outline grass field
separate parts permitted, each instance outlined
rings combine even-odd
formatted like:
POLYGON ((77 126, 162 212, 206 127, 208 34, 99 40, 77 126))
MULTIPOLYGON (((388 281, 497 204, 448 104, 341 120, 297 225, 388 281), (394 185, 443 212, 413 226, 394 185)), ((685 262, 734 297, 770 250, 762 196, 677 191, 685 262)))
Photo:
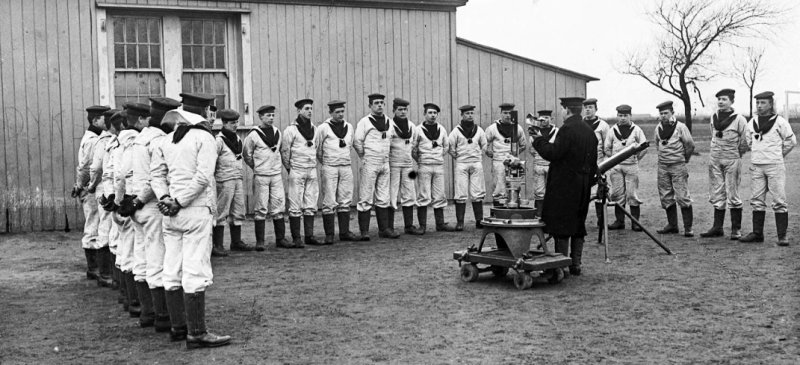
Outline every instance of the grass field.
MULTIPOLYGON (((215 279, 206 296, 209 329, 235 338, 230 346, 208 350, 186 351, 182 343, 170 343, 164 335, 139 327, 116 302, 117 293, 84 279, 84 261, 77 231, 0 236, 0 363, 74 364, 101 363, 195 364, 200 363, 251 364, 358 364, 383 363, 448 364, 720 363, 796 364, 800 356, 800 260, 799 191, 791 178, 800 173, 800 151, 794 151, 787 160, 791 247, 776 247, 774 216, 768 213, 764 244, 745 244, 723 238, 705 239, 669 235, 660 237, 676 254, 670 257, 643 234, 628 230, 610 232, 610 263, 604 263, 602 247, 592 243, 596 234, 593 212, 590 216, 583 276, 569 277, 556 286, 539 281, 531 290, 519 291, 512 284, 512 274, 500 280, 486 276, 473 283, 461 282, 451 253, 477 242, 480 236, 468 211, 468 231, 459 233, 428 233, 420 238, 404 236, 397 240, 375 239, 367 243, 344 243, 302 250, 271 250, 261 253, 233 253, 229 258, 213 259, 215 279)), ((700 142, 690 166, 690 184, 695 204, 696 233, 709 228, 712 210, 706 199, 708 142, 700 142)), ((642 163, 641 196, 644 200, 642 222, 653 230, 666 223, 655 189, 655 154, 653 148, 642 163)), ((749 163, 744 164, 742 196, 749 197, 749 163)), ((743 225, 749 231, 751 212, 746 204, 743 225)), ((245 237, 252 239, 252 221, 245 226, 245 237)), ((453 221, 452 205, 446 215, 453 221)))

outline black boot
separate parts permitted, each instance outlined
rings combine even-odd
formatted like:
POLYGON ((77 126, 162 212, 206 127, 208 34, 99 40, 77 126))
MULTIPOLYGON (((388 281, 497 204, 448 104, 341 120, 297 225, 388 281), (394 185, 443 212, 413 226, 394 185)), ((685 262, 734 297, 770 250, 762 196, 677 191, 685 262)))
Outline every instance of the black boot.
POLYGON ((788 219, 788 212, 779 213, 775 212, 775 217, 778 239, 777 246, 789 246, 789 242, 787 237, 788 219))
POLYGON ((570 241, 570 256, 572 263, 569 268, 569 271, 571 275, 577 276, 581 275, 582 253, 585 239, 582 237, 572 237, 570 241))
POLYGON ((371 213, 368 209, 368 211, 358 211, 358 223, 360 232, 360 236, 359 241, 369 241, 369 226, 371 217, 371 213))
POLYGON ((136 281, 135 283, 140 304, 141 304, 141 310, 139 318, 139 324, 141 328, 154 327, 155 315, 153 304, 153 300, 150 289, 146 281, 136 281))
POLYGON ((481 201, 473 201, 472 203, 472 207, 476 223, 476 228, 478 229, 482 229, 483 227, 482 222, 481 224, 483 217, 484 219, 483 212, 483 202, 481 201))
MULTIPOLYGON (((713 237, 720 237, 724 235, 723 226, 725 215, 725 210, 715 209, 714 210, 713 225, 709 230, 700 234, 700 237, 706 238, 713 237)), ((733 211, 731 214, 733 220, 733 211)), ((741 222, 741 214, 740 217, 740 224, 741 222)), ((738 211, 741 213, 741 210, 738 211)))
POLYGON ((338 212, 337 215, 339 230, 339 237, 340 241, 358 241, 361 239, 355 235, 351 232, 349 227, 350 215, 350 211, 345 211, 343 212, 338 212))
POLYGON ((329 245, 334 244, 335 230, 335 214, 322 214, 323 222, 323 226, 325 234, 324 244, 329 245))
POLYGON ((536 211, 535 214, 537 217, 541 217, 542 215, 543 209, 543 205, 544 201, 542 200, 535 200, 534 203, 534 207, 536 211))
POLYGON ((97 282, 98 286, 105 287, 111 287, 113 283, 111 271, 112 265, 110 262, 111 258, 111 254, 108 246, 106 246, 97 250, 96 255, 98 266, 98 275, 97 282))
POLYGON ((155 332, 169 332, 171 327, 170 318, 166 301, 166 296, 164 287, 157 287, 150 290, 153 303, 153 310, 155 314, 155 318, 154 322, 155 332))
POLYGON ((454 228, 444 221, 443 208, 434 208, 434 212, 436 227, 436 231, 449 232, 454 231, 454 228))
POLYGON ((285 237, 285 221, 282 217, 277 219, 273 219, 273 224, 274 232, 276 239, 276 247, 283 248, 292 248, 293 246, 285 237))
POLYGON ((87 265, 86 278, 92 280, 97 280, 99 273, 99 269, 97 261, 97 250, 93 249, 84 249, 85 257, 86 257, 87 265))
POLYGON ((425 232, 413 225, 413 218, 414 206, 403 206, 402 209, 403 213, 404 227, 404 231, 406 234, 417 235, 421 235, 425 232))
POLYGON ((390 207, 384 208, 376 207, 376 219, 378 223, 379 229, 379 238, 390 238, 395 239, 401 235, 393 229, 389 229, 389 215, 390 207))
POLYGON ((466 207, 466 203, 460 203, 456 202, 455 204, 456 218, 457 223, 454 229, 456 231, 463 231, 464 229, 464 219, 466 207))
POLYGON ((314 215, 306 215, 303 217, 304 235, 304 243, 308 245, 322 245, 323 243, 317 240, 314 235, 314 215))
POLYGON ((752 217, 753 231, 745 236, 739 239, 740 242, 753 243, 759 242, 759 243, 764 241, 763 230, 766 211, 752 211, 752 217))
POLYGON ((212 246, 211 257, 224 257, 228 255, 224 248, 224 243, 223 245, 224 237, 224 226, 220 225, 221 226, 214 226, 212 230, 212 246))
POLYGON ((292 245, 288 248, 303 248, 304 246, 302 237, 300 232, 301 228, 301 224, 302 217, 289 217, 290 225, 290 230, 292 238, 292 245))
POLYGON ((128 310, 130 317, 139 317, 141 313, 141 308, 139 300, 136 286, 133 273, 128 272, 123 272, 125 280, 127 301, 128 306, 128 310))
POLYGON ((118 303, 123 305, 123 311, 127 312, 129 308, 128 298, 127 293, 127 284, 125 276, 119 268, 115 267, 116 274, 119 282, 119 292, 118 303))
MULTIPOLYGON (((640 217, 640 207, 638 206, 630 206, 630 212, 633 218, 637 221, 639 221, 640 217)), ((642 231, 642 229, 639 224, 632 223, 631 226, 631 230, 637 232, 642 231)))
POLYGON ((184 294, 182 288, 179 288, 175 290, 165 290, 166 303, 171 327, 170 332, 170 338, 172 342, 185 340, 188 332, 187 327, 184 300, 184 294))
POLYGON ((232 224, 228 226, 230 230, 231 242, 230 249, 233 251, 245 251, 247 252, 255 250, 255 247, 247 244, 242 240, 241 235, 241 226, 236 225, 232 224))
MULTIPOLYGON (((731 208, 730 211, 731 225, 731 229, 730 240, 738 240, 741 236, 742 209, 743 208, 731 208)), ((724 218, 724 212, 723 215, 724 218)))
POLYGON ((679 233, 679 230, 677 224, 678 217, 677 206, 678 205, 674 204, 665 209, 667 217, 668 222, 666 226, 661 229, 655 231, 660 234, 674 234, 679 233))
POLYGON ((569 257, 570 239, 569 237, 556 237, 555 240, 554 245, 555 253, 561 254, 566 257, 569 257))
POLYGON ((424 234, 426 230, 427 224, 427 206, 421 206, 417 207, 417 214, 420 231, 424 234))
POLYGON ((693 224, 693 209, 692 205, 687 207, 682 207, 681 210, 682 219, 684 224, 684 237, 693 237, 694 235, 692 228, 693 224))
POLYGON ((625 215, 623 211, 625 208, 618 205, 614 206, 615 217, 615 221, 611 224, 607 225, 609 230, 616 230, 625 229, 625 215))
POLYGON ((254 220, 255 232, 256 240, 255 251, 261 252, 266 250, 265 229, 266 231, 266 220, 254 220))
POLYGON ((204 347, 214 347, 223 346, 229 344, 231 340, 231 336, 220 336, 207 331, 205 321, 205 301, 204 292, 196 292, 198 293, 184 294, 184 299, 186 311, 186 318, 189 333, 186 338, 186 343, 187 349, 192 349, 204 347))
POLYGON ((390 206, 387 209, 387 228, 394 231, 395 223, 395 208, 394 208, 390 206))
POLYGON ((603 227, 603 223, 604 219, 603 218, 605 211, 604 207, 602 203, 595 203, 595 207, 597 220, 597 227, 599 228, 603 227))

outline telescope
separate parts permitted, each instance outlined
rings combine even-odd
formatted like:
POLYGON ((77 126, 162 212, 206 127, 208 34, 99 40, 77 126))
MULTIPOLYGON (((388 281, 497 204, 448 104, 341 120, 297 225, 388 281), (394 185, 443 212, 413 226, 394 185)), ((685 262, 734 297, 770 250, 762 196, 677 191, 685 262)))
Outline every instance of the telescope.
POLYGON ((650 144, 646 141, 640 144, 635 143, 632 145, 627 147, 616 154, 612 156, 598 165, 597 174, 601 175, 622 162, 648 148, 650 144))

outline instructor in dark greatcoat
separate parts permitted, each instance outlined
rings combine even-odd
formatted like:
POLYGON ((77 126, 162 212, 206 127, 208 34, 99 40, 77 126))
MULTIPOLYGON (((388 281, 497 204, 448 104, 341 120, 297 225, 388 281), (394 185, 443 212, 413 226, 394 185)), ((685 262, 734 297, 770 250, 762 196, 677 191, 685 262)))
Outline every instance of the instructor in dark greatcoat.
POLYGON ((556 135, 554 141, 550 143, 550 136, 542 136, 538 130, 532 128, 529 132, 534 138, 532 146, 542 157, 550 162, 549 174, 547 179, 542 218, 546 225, 545 231, 555 237, 555 249, 557 253, 569 254, 573 264, 569 267, 571 275, 581 275, 581 257, 586 231, 585 224, 590 198, 590 189, 593 183, 597 169, 597 140, 592 129, 582 121, 581 115, 583 98, 577 97, 561 98, 561 104, 566 114, 566 119, 556 135))

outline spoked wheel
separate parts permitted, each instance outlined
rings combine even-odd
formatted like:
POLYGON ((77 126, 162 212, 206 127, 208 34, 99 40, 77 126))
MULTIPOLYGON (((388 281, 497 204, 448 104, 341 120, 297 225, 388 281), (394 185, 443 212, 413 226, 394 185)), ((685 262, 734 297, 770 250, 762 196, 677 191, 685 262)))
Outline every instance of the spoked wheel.
POLYGON ((518 272, 514 279, 514 284, 516 288, 520 290, 524 290, 532 287, 533 283, 533 278, 528 273, 522 272, 518 272))
POLYGON ((549 275, 548 282, 551 284, 555 284, 559 283, 564 279, 565 275, 564 270, 561 268, 558 268, 549 270, 549 275))
POLYGON ((491 266, 490 270, 494 276, 498 278, 502 278, 506 276, 510 268, 498 266, 491 266))
POLYGON ((476 281, 479 275, 479 270, 475 264, 466 264, 461 266, 460 275, 461 280, 465 282, 472 282, 476 281))

